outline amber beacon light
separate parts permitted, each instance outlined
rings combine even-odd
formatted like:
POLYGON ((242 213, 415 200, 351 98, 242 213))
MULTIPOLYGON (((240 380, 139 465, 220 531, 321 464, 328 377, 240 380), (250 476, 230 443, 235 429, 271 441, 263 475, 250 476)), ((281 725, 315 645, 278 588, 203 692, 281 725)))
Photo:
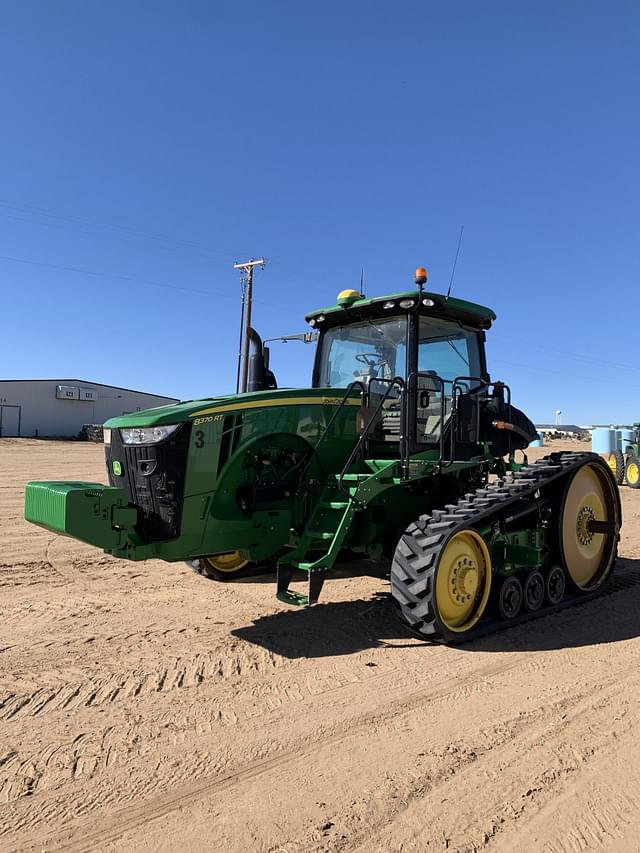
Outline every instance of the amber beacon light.
POLYGON ((426 284, 428 275, 426 268, 422 267, 418 267, 415 272, 415 281, 416 285, 421 286, 426 284))

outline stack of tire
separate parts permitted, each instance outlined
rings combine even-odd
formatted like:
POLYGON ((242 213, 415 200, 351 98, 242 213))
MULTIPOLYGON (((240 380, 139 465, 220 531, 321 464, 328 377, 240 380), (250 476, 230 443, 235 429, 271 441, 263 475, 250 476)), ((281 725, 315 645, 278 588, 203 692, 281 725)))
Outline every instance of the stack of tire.
POLYGON ((103 442, 103 427, 99 424, 84 424, 79 434, 78 439, 98 443, 103 442))

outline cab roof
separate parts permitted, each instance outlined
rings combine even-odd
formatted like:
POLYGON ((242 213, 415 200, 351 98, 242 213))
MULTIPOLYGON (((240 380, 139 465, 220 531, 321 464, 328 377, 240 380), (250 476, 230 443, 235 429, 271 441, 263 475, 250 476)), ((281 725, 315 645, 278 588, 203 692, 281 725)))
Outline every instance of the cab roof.
MULTIPOLYGON (((415 302, 419 296, 418 289, 369 298, 364 295, 346 304, 338 304, 312 311, 305 316, 306 321, 314 326, 318 323, 318 318, 324 316, 325 320, 321 322, 323 328, 356 320, 360 317, 377 317, 404 311, 399 305, 400 301, 411 299, 415 302), (384 309, 384 304, 395 301, 397 310, 390 308, 384 309)), ((496 318, 495 313, 489 308, 475 303, 430 292, 422 291, 420 313, 425 316, 431 316, 454 320, 479 329, 489 329, 496 318), (432 300, 433 306, 425 306, 422 300, 432 300)))

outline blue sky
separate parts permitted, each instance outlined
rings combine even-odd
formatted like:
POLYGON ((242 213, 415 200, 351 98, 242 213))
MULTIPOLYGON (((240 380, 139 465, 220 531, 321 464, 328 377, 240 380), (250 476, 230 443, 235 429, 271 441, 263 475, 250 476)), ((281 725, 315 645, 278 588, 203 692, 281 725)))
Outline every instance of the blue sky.
MULTIPOLYGON (((1 378, 75 377, 190 398, 234 389, 240 297, 234 261, 264 255, 270 264, 256 276, 254 324, 264 337, 303 331, 305 310, 332 303, 338 290, 357 285, 363 265, 368 296, 411 287, 414 266, 427 265, 433 291, 447 288, 461 224, 464 234, 453 294, 492 306, 499 317, 487 342, 491 373, 512 385, 514 401, 539 421, 551 421, 558 407, 567 423, 640 420, 637 285, 640 267, 640 5, 630 2, 324 2, 79 2, 3 3, 0 31, 0 279, 2 286, 1 378)), ((307 385, 313 348, 294 343, 274 348, 273 364, 281 385, 307 385)))

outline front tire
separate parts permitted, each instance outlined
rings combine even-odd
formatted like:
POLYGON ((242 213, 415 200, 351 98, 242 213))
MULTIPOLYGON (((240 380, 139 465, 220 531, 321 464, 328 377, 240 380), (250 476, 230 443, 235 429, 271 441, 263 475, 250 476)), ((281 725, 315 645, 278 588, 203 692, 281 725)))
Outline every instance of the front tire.
POLYGON ((636 489, 640 488, 640 462, 637 456, 631 455, 627 458, 627 462, 625 470, 625 481, 630 488, 636 489))
POLYGON ((198 558, 190 563, 195 572, 206 578, 224 582, 232 581, 256 572, 257 565, 242 557, 238 551, 198 558))
POLYGON ((616 484, 620 486, 623 482, 625 477, 625 460, 624 456, 620 450, 614 450, 609 455, 607 459, 607 463, 614 477, 616 484))
POLYGON ((462 642, 478 623, 485 611, 489 598, 492 574, 491 558, 485 542, 478 532, 471 528, 459 529, 453 533, 442 532, 440 526, 425 515, 406 530, 398 544, 393 558, 390 575, 392 595, 403 620, 412 630, 428 639, 442 639, 454 642, 462 642))

